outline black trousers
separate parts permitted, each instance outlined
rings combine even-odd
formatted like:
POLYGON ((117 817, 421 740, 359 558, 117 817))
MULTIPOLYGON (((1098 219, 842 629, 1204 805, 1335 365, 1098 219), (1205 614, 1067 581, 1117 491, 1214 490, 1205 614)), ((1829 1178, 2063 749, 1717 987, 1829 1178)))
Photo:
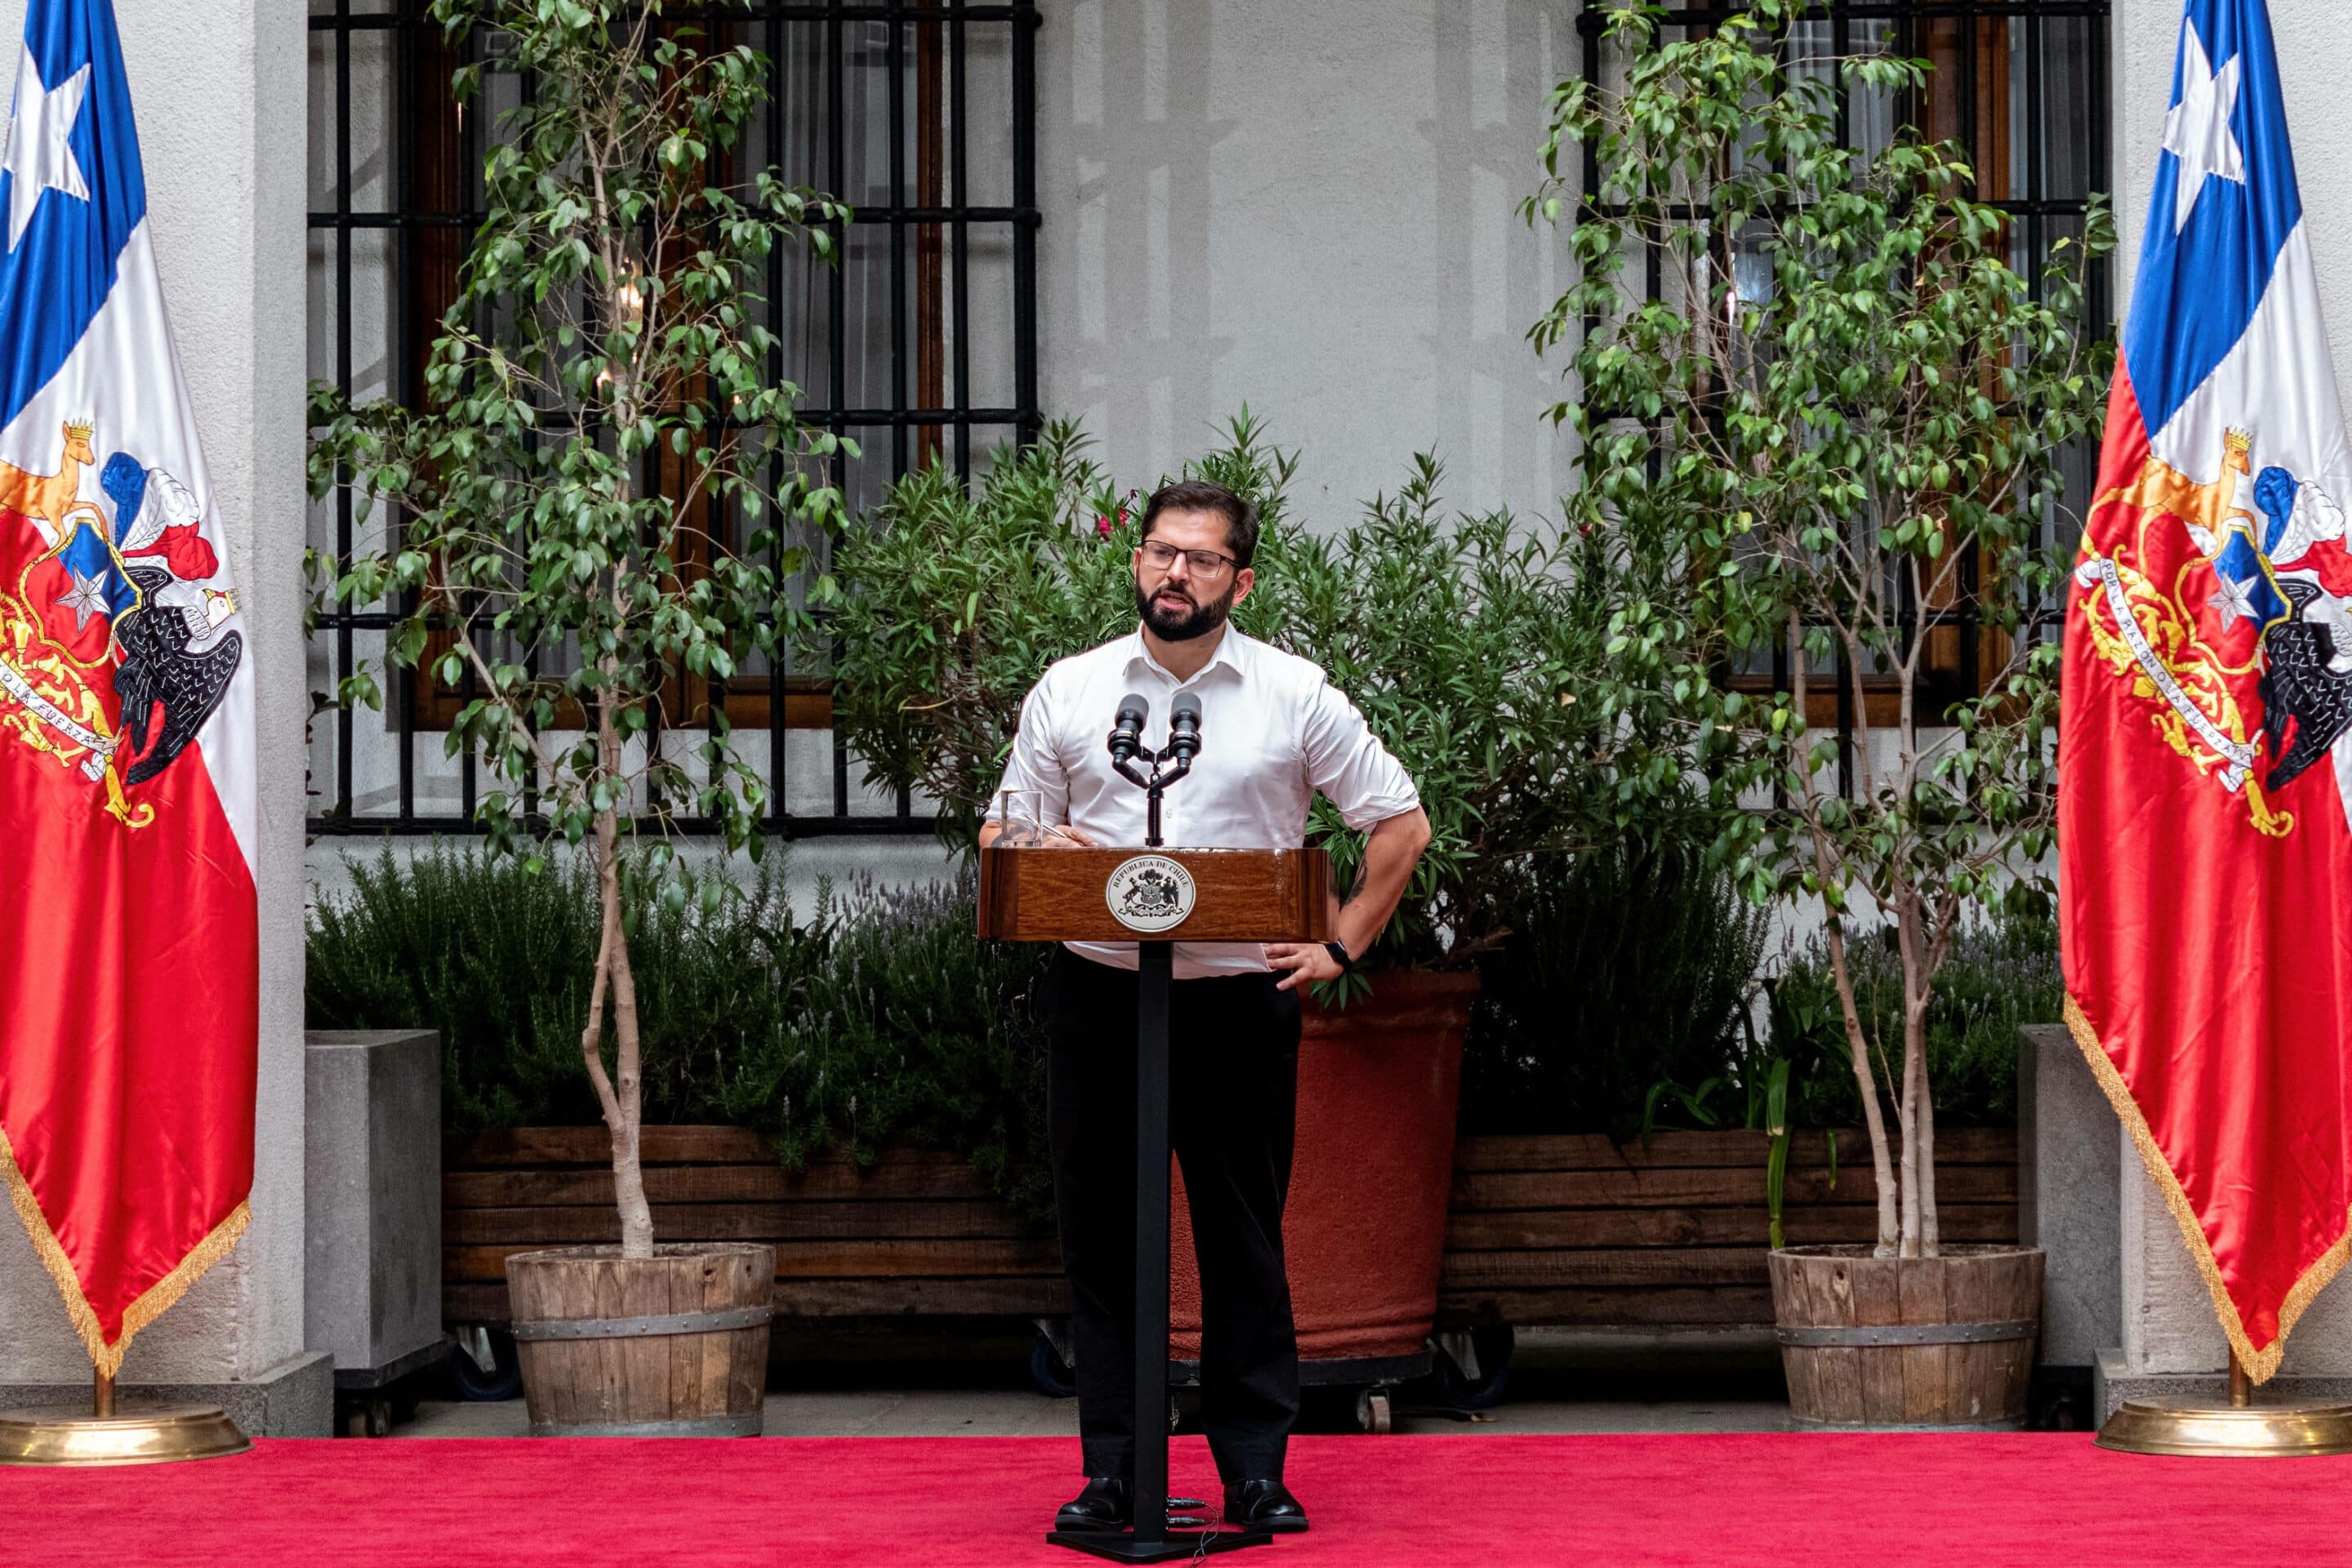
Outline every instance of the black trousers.
MULTIPOLYGON (((1293 1155, 1300 1008, 1297 993, 1277 990, 1270 973, 1175 981, 1171 1004, 1171 1137, 1189 1199, 1202 1297, 1202 1396, 1208 1442, 1224 1480, 1279 1476, 1299 1404, 1297 1346, 1280 1228, 1293 1155)), ((1060 1237, 1069 1279, 1085 1474, 1131 1477, 1134 1460, 1136 975, 1058 951, 1044 995, 1050 1047, 1049 1129, 1060 1237)))

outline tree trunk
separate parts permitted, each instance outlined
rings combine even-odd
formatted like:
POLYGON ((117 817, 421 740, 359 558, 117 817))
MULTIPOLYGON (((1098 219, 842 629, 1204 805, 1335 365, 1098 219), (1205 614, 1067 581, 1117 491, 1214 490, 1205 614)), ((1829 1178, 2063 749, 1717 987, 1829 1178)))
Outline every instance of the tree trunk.
POLYGON ((1916 1040, 1922 1085, 1917 1110, 1918 1122, 1916 1135, 1919 1152, 1920 1178, 1920 1256, 1932 1258, 1940 1256, 1936 1176, 1936 1113, 1933 1085, 1927 1057, 1927 1020, 1932 1003, 1935 972, 1942 955, 1939 946, 1931 944, 1923 921, 1918 942, 1919 966, 1916 985, 1916 1040))
MULTIPOLYGON (((615 1195, 621 1224, 622 1257, 632 1260, 653 1257, 653 1226, 644 1187, 640 1157, 642 1114, 640 1037, 633 971, 628 955, 619 870, 619 836, 616 809, 609 807, 595 814, 595 837, 599 882, 605 930, 605 951, 601 962, 611 982, 616 1037, 616 1081, 605 1102, 606 1120, 612 1138, 615 1195)), ((605 778, 617 778, 621 746, 607 701, 598 701, 597 711, 598 747, 605 778)))
MULTIPOLYGON (((1826 889, 1834 884, 1832 851, 1817 814, 1812 773, 1800 751, 1794 783, 1804 800, 1811 830, 1815 869, 1824 894, 1827 943, 1849 1046, 1850 1058, 1872 1150, 1878 1208, 1876 1256, 1894 1257, 1899 1239, 1896 1185, 1886 1132, 1869 1058, 1869 1045, 1860 1019, 1847 961, 1839 910, 1828 905, 1826 889)), ((1807 710, 1808 682, 1802 619, 1792 606, 1786 628, 1791 657, 1794 710, 1801 719, 1807 710)))
POLYGON ((1907 1181, 1898 1189, 1883 1114, 1868 1056, 1868 1044, 1858 1013, 1846 959, 1842 928, 1832 910, 1827 927, 1827 942, 1846 1028, 1851 1060, 1871 1145, 1877 1192, 1878 1215, 1876 1256, 1895 1256, 1901 1235, 1897 1206, 1897 1190, 1908 1192, 1907 1181))
POLYGON ((1904 1055, 1902 1108, 1904 1184, 1902 1257, 1935 1256, 1931 1190, 1932 1177, 1931 1092, 1926 1050, 1926 1018, 1928 997, 1926 983, 1926 936, 1916 895, 1900 894, 1896 903, 1898 945, 1904 984, 1904 1055))

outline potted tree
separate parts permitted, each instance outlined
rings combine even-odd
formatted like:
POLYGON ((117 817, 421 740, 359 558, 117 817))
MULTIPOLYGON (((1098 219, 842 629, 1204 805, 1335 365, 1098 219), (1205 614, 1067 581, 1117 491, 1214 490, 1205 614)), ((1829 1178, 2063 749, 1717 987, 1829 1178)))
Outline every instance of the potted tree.
POLYGON ((1878 1186, 1874 1246, 1777 1248, 1770 1268, 1793 1406, 1801 1419, 1846 1424, 2014 1422, 2021 1416, 2040 1298, 2040 1254, 1939 1242, 1926 1034, 1938 974, 1973 910, 2046 894, 2057 647, 2041 616, 2053 601, 2063 452, 2098 435, 2107 353, 2087 338, 2085 269, 2112 242, 2103 210, 2051 258, 2038 289, 2009 264, 2018 237, 2003 214, 1979 202, 1961 151, 1901 133, 1874 153, 1839 145, 1836 106, 1844 92, 1916 102, 1927 68, 1914 60, 1810 55, 1829 36, 1802 0, 1755 0, 1702 29, 1669 34, 1651 7, 1623 5, 1607 17, 1608 86, 1567 82, 1555 92, 1548 182, 1525 208, 1531 221, 1578 204, 1571 245, 1581 275, 1533 332, 1538 349, 1566 343, 1581 392, 1553 411, 1581 437, 1585 524, 1644 539, 1681 578, 1680 594, 1624 593, 1608 622, 1621 680, 1681 716, 1683 754, 1725 810, 1717 848, 1757 900, 1816 899, 1878 1186), (1904 988, 1900 1031, 1881 1037, 1857 1005, 1846 922, 1891 925, 1904 988), (1852 722, 1851 750, 1815 725, 1817 698, 1852 722), (1571 148, 1598 182, 1581 192, 1558 171, 1571 148), (1780 690, 1739 679, 1786 661, 1780 690))
MULTIPOLYGON (((1462 1043, 1477 983, 1473 965, 1501 937, 1507 899, 1529 856, 1573 838, 1589 803, 1577 794, 1605 720, 1573 699, 1599 657, 1601 618, 1579 606, 1573 577, 1555 569, 1551 533, 1528 529, 1506 512, 1447 520, 1440 509, 1441 468, 1423 456, 1395 494, 1374 499, 1354 527, 1323 537, 1297 525, 1286 492, 1297 455, 1275 447, 1244 408, 1224 445, 1185 466, 1252 499, 1263 520, 1257 589, 1234 613, 1237 626, 1324 666, 1417 782, 1434 837, 1395 921, 1366 961, 1370 977, 1310 1006, 1301 1051, 1297 1151, 1286 1226, 1302 1352, 1327 1378, 1381 1377, 1419 1361, 1433 1314, 1450 1184, 1462 1043)), ((876 781, 931 795, 950 841, 967 846, 997 784, 1022 698, 1051 661, 1133 627, 1129 559, 1139 531, 1140 490, 1123 490, 1087 457, 1083 435, 1057 423, 1029 450, 1004 453, 972 488, 935 468, 895 488, 876 526, 845 541, 835 567, 848 588, 835 622, 837 721, 876 781)), ((1340 886, 1352 879, 1360 842, 1319 802, 1309 834, 1331 852, 1340 886)), ((1180 1216, 1175 1290, 1181 1351, 1192 1261, 1180 1216)))
MULTIPOLYGON (((477 754, 499 781, 478 805, 490 847, 541 867, 563 846, 591 858, 602 916, 581 1053, 610 1136, 620 1243, 517 1255, 506 1264, 535 1432, 757 1433, 774 1261, 768 1246, 657 1247, 640 1162, 641 1048, 627 912, 633 897, 714 905, 723 885, 692 876, 663 834, 633 853, 631 837, 689 807, 756 858, 765 791, 730 752, 723 683, 753 651, 774 655, 794 616, 781 585, 808 561, 780 530, 835 521, 835 493, 806 476, 835 441, 799 426, 756 284, 773 248, 802 237, 829 255, 823 222, 848 216, 835 203, 736 165, 741 132, 764 98, 765 63, 751 50, 667 16, 661 0, 437 0, 432 11, 456 41, 478 34, 496 69, 530 83, 521 106, 506 113, 483 173, 486 214, 425 371, 423 406, 351 405, 330 386, 313 389, 313 494, 347 483, 387 511, 377 546, 322 566, 341 600, 404 605, 386 641, 393 659, 466 692, 446 742, 477 754)), ((380 701, 372 671, 361 670, 341 699, 380 701)), ((484 65, 457 73, 459 100, 476 97, 484 65)))

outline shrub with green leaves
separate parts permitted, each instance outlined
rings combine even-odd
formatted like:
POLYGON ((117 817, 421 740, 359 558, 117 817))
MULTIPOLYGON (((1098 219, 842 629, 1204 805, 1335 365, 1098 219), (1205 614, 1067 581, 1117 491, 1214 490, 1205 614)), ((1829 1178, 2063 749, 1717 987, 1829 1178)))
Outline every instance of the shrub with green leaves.
POLYGON ((1044 944, 982 942, 977 937, 976 883, 968 873, 956 884, 886 890, 866 880, 821 891, 812 929, 821 933, 825 955, 791 1007, 740 1050, 698 1098, 714 1119, 754 1127, 771 1134, 784 1163, 796 1166, 829 1145, 844 1147, 861 1163, 872 1163, 893 1142, 953 1150, 971 1158, 981 1176, 1034 1223, 1051 1215, 1051 1183, 1045 1142, 1045 1043, 1033 999, 1053 949, 1044 944))
POLYGON ((373 862, 352 862, 350 892, 320 898, 310 917, 306 963, 307 1023, 311 1029, 431 1027, 441 1035, 443 1124, 450 1131, 599 1121, 602 1112, 579 1065, 577 1037, 584 989, 572 979, 590 973, 600 921, 582 867, 530 874, 518 861, 492 865, 437 846, 404 865, 387 847, 373 862))
POLYGON ((1136 534, 1076 426, 1056 421, 1028 448, 1003 447, 970 488, 944 464, 917 470, 895 484, 867 527, 851 531, 835 549, 836 577, 847 585, 824 632, 807 650, 832 658, 835 723, 877 784, 924 792, 936 799, 942 835, 952 843, 970 844, 996 789, 1022 699, 1053 660, 1115 637, 1134 619, 1126 561, 1136 534))
MULTIPOLYGON (((810 918, 798 919, 782 894, 778 854, 712 910, 673 907, 642 889, 625 911, 640 962, 645 1106, 649 1122, 745 1124, 771 1134, 781 1160, 794 1167, 835 1146, 869 1163, 894 1142, 950 1149, 970 1157, 985 1180, 1034 1223, 1051 1208, 1043 1137, 1043 1042, 1030 998, 1050 948, 978 942, 973 883, 894 892, 861 881, 841 891, 823 887, 810 918)), ((560 857, 545 870, 436 845, 403 862, 389 851, 353 867, 351 890, 321 898, 309 925, 308 1021, 311 1028, 436 1028, 442 1037, 445 1126, 453 1131, 594 1121, 601 1107, 579 1068, 578 1046, 601 918, 593 871, 583 857, 560 857)))
POLYGON ((1654 1091, 1663 1083, 1690 1090, 1731 1080, 1743 1062, 1744 1030, 1768 919, 1688 839, 1672 838, 1652 845, 1629 842, 1528 862, 1506 904, 1511 932, 1478 963, 1483 984, 1464 1061, 1462 1125, 1465 1132, 1529 1134, 1594 1131, 1626 1137, 1643 1127, 1654 1091))
MULTIPOLYGON (((1969 924, 1957 938, 1937 982, 1926 1021, 1927 1061, 1940 1122, 1963 1126, 2012 1126, 2016 1123, 2019 1028, 2059 1018, 2063 998, 2054 918, 2030 906, 1969 924)), ((1863 1118, 1847 1058, 1842 1007, 1824 939, 1818 938, 1796 953, 1784 973, 1769 984, 1774 1047, 1801 1064, 1793 1119, 1803 1127, 1857 1126, 1863 1118)), ((1904 990, 1900 954, 1885 929, 1867 934, 1850 933, 1845 946, 1855 998, 1872 1049, 1881 1063, 1879 1084, 1895 1081, 1885 1067, 1890 1052, 1902 1049, 1904 990)))
MULTIPOLYGON (((1244 407, 1223 446, 1185 465, 1185 475, 1223 482, 1255 504, 1263 523, 1255 588, 1233 614, 1236 627, 1323 666, 1413 777, 1432 823, 1433 841, 1373 961, 1376 965, 1465 965, 1504 935, 1504 900, 1518 858, 1648 835, 1667 821, 1675 787, 1664 750, 1601 703, 1607 597, 1594 545, 1504 511, 1447 517, 1440 463, 1421 454, 1398 490, 1373 498, 1352 526, 1318 535, 1296 517, 1286 492, 1297 454, 1274 447, 1244 407), (1646 775, 1639 789, 1621 774, 1620 759, 1639 754, 1646 775)), ((836 619, 836 721, 875 781, 936 795, 950 842, 969 845, 997 785, 1023 699, 1050 663, 1134 628, 1130 552, 1139 538, 1140 486, 1122 491, 1086 454, 1087 440, 1073 426, 1055 425, 1027 451, 1006 451, 971 489, 937 468, 898 483, 872 528, 844 540, 835 565, 846 593, 836 619)), ((1350 885, 1365 842, 1318 800, 1308 838, 1330 850, 1340 886, 1350 885)))
MULTIPOLYGON (((580 1067, 579 1049, 602 919, 593 868, 584 856, 560 856, 544 869, 437 843, 404 860, 386 848, 373 861, 352 861, 351 890, 320 898, 311 915, 307 947, 307 1015, 311 1028, 432 1027, 442 1037, 444 1125, 453 1131, 599 1121, 602 1107, 580 1067)), ((672 908, 640 883, 624 912, 645 969, 640 983, 644 1086, 647 1119, 661 1123, 708 1119, 712 1088, 747 1049, 793 1015, 826 959, 827 929, 795 924, 772 864, 707 915, 697 908, 672 908)))

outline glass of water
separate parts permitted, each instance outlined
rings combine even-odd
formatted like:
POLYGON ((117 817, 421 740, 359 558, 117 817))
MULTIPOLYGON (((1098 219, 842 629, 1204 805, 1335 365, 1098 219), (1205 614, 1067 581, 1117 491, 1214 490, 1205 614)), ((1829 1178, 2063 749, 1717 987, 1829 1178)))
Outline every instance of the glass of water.
POLYGON ((1047 841, 1048 830, 1044 816, 1044 800, 1041 791, 1007 790, 1000 792, 996 798, 994 817, 999 826, 999 835, 993 843, 1000 847, 1040 847, 1047 841))

